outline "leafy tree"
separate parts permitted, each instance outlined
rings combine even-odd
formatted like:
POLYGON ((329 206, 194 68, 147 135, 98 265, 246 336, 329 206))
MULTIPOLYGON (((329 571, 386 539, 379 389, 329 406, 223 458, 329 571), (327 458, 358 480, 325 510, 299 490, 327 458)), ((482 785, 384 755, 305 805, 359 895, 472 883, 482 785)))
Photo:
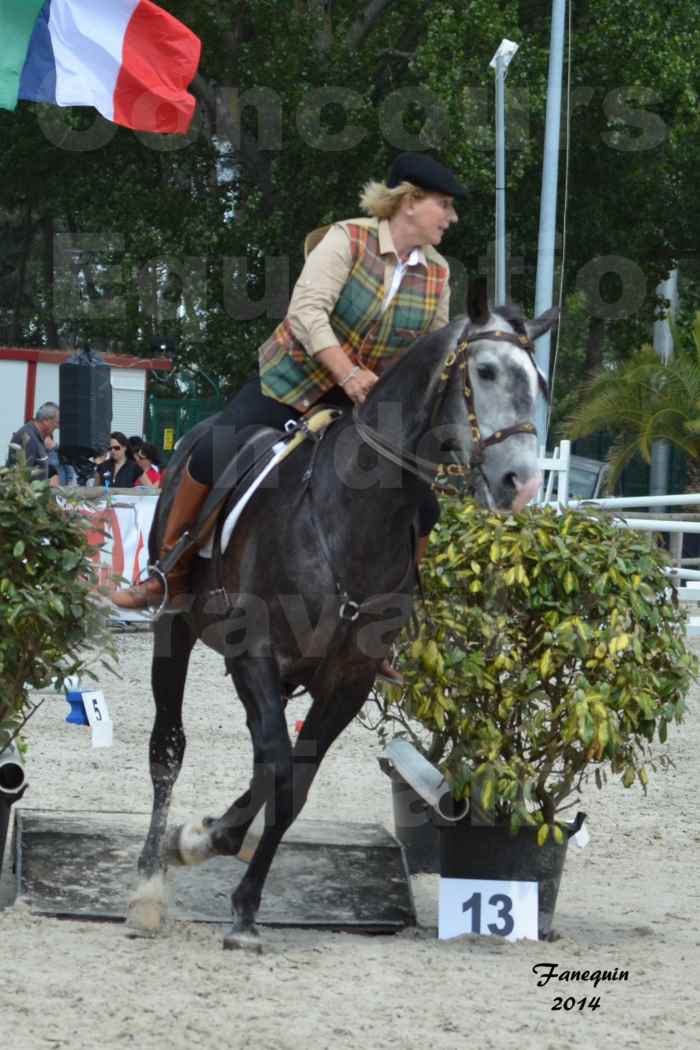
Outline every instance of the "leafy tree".
POLYGON ((669 755, 655 753, 655 743, 665 744, 669 726, 683 719, 686 694, 699 669, 697 659, 686 646, 685 611, 673 598, 664 569, 668 556, 631 530, 620 529, 606 516, 532 507, 516 515, 497 515, 470 502, 448 501, 424 564, 425 601, 418 607, 415 628, 400 639, 398 659, 405 681, 403 689, 383 686, 379 701, 379 727, 383 735, 408 735, 443 771, 456 798, 469 798, 472 817, 518 830, 522 825, 537 825, 540 844, 551 834, 562 841, 561 821, 589 776, 600 789, 610 776, 619 777, 626 788, 638 781, 646 792, 650 771, 670 764, 669 755))
POLYGON ((90 665, 96 658, 109 667, 104 658, 115 658, 114 640, 106 625, 104 605, 97 592, 97 574, 90 559, 95 550, 89 546, 85 520, 77 509, 66 506, 59 507, 49 482, 30 480, 28 470, 21 467, 0 468, 0 742, 17 727, 29 705, 29 690, 47 688, 54 679, 89 672, 90 665))
MULTIPOLYGON (((381 174, 400 149, 432 147, 462 174, 471 191, 461 222, 451 230, 443 248, 453 261, 459 309, 465 274, 488 271, 492 254, 494 181, 491 57, 503 35, 521 43, 508 75, 508 218, 514 267, 511 293, 529 307, 533 297, 550 22, 550 3, 522 5, 512 0, 475 0, 461 7, 446 0, 333 0, 165 0, 164 5, 203 38, 203 59, 192 89, 200 105, 187 137, 138 135, 111 125, 88 110, 65 110, 22 103, 16 113, 0 113, 4 150, 0 159, 0 340, 61 346, 89 337, 100 348, 150 354, 153 340, 171 339, 178 363, 198 363, 234 388, 254 366, 256 348, 283 315, 289 291, 302 265, 302 244, 309 229, 356 212, 362 182, 381 174)), ((576 339, 587 369, 640 345, 655 311, 655 286, 679 257, 695 248, 700 228, 695 179, 700 150, 695 89, 700 61, 700 10, 688 0, 655 8, 639 0, 584 0, 572 9, 570 162, 566 254, 563 265, 566 294, 586 294, 588 326, 576 339), (634 280, 601 271, 591 261, 609 256, 630 259, 634 280)))

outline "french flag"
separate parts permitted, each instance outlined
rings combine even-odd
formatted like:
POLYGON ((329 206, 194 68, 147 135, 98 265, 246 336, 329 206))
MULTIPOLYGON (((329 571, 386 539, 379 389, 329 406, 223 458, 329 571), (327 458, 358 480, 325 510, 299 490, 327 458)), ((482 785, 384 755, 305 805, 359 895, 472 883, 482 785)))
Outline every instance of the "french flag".
POLYGON ((201 50, 200 39, 170 14, 149 0, 45 0, 32 32, 18 88, 18 98, 64 106, 92 106, 110 121, 138 131, 184 134, 190 126, 196 103, 187 89, 197 71, 201 50))

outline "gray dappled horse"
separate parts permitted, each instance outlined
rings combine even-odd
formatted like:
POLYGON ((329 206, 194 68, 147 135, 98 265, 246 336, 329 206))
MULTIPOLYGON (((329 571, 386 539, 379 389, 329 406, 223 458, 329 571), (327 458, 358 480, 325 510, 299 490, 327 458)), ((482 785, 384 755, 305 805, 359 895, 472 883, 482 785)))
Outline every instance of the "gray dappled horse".
MULTIPOLYGON (((497 311, 471 309, 469 315, 419 339, 373 388, 361 408, 341 415, 317 442, 308 439, 278 467, 243 512, 216 573, 215 560, 194 559, 188 611, 162 615, 155 621, 152 681, 156 710, 150 745, 150 766, 154 792, 152 819, 139 864, 142 883, 130 901, 128 923, 135 931, 154 932, 163 920, 162 877, 167 865, 197 863, 215 855, 250 856, 245 838, 256 815, 264 813, 264 825, 244 875, 232 896, 233 926, 224 939, 224 947, 259 947, 255 921, 265 880, 282 837, 301 810, 323 756, 366 701, 380 663, 409 616, 415 581, 413 523, 418 507, 433 479, 468 484, 478 501, 498 509, 519 509, 535 494, 540 482, 533 418, 538 385, 545 385, 534 364, 532 341, 554 326, 557 310, 527 322, 512 307, 497 311), (198 637, 221 654, 246 712, 254 756, 251 787, 219 817, 166 832, 168 807, 185 752, 182 705, 189 655, 198 637), (289 692, 302 685, 313 701, 294 747, 288 733, 284 710, 289 692)), ((197 434, 172 461, 161 501, 165 508, 197 434)), ((156 518, 150 540, 152 554, 159 546, 161 528, 156 518)))

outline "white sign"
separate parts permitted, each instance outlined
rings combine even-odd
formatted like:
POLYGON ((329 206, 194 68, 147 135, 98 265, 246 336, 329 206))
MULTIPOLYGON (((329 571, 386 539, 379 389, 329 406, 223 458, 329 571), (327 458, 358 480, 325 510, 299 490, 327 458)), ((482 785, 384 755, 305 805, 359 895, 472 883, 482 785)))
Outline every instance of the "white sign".
POLYGON ((473 879, 440 878, 438 939, 447 939, 466 934, 476 934, 500 936, 510 940, 525 938, 538 940, 538 882, 527 882, 473 879))
POLYGON ((584 823, 572 838, 572 840, 578 848, 583 849, 587 845, 590 840, 590 836, 587 825, 584 823))
POLYGON ((91 730, 93 747, 108 747, 112 745, 113 727, 108 708, 103 692, 99 690, 82 690, 82 698, 85 711, 91 730))

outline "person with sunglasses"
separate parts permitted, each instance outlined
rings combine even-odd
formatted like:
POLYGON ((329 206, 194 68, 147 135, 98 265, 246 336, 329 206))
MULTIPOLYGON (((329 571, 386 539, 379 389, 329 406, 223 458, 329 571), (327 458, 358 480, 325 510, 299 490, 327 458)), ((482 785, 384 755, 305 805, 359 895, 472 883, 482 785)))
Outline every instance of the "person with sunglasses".
POLYGON ((120 432, 114 432, 110 433, 109 457, 98 466, 96 484, 104 486, 107 480, 110 487, 121 488, 130 488, 135 486, 143 474, 142 467, 134 460, 134 456, 126 436, 120 432))
POLYGON ((134 459, 144 472, 141 477, 136 483, 137 485, 155 488, 160 488, 161 484, 161 474, 159 460, 159 452, 156 446, 149 442, 142 442, 140 447, 134 450, 134 459))

